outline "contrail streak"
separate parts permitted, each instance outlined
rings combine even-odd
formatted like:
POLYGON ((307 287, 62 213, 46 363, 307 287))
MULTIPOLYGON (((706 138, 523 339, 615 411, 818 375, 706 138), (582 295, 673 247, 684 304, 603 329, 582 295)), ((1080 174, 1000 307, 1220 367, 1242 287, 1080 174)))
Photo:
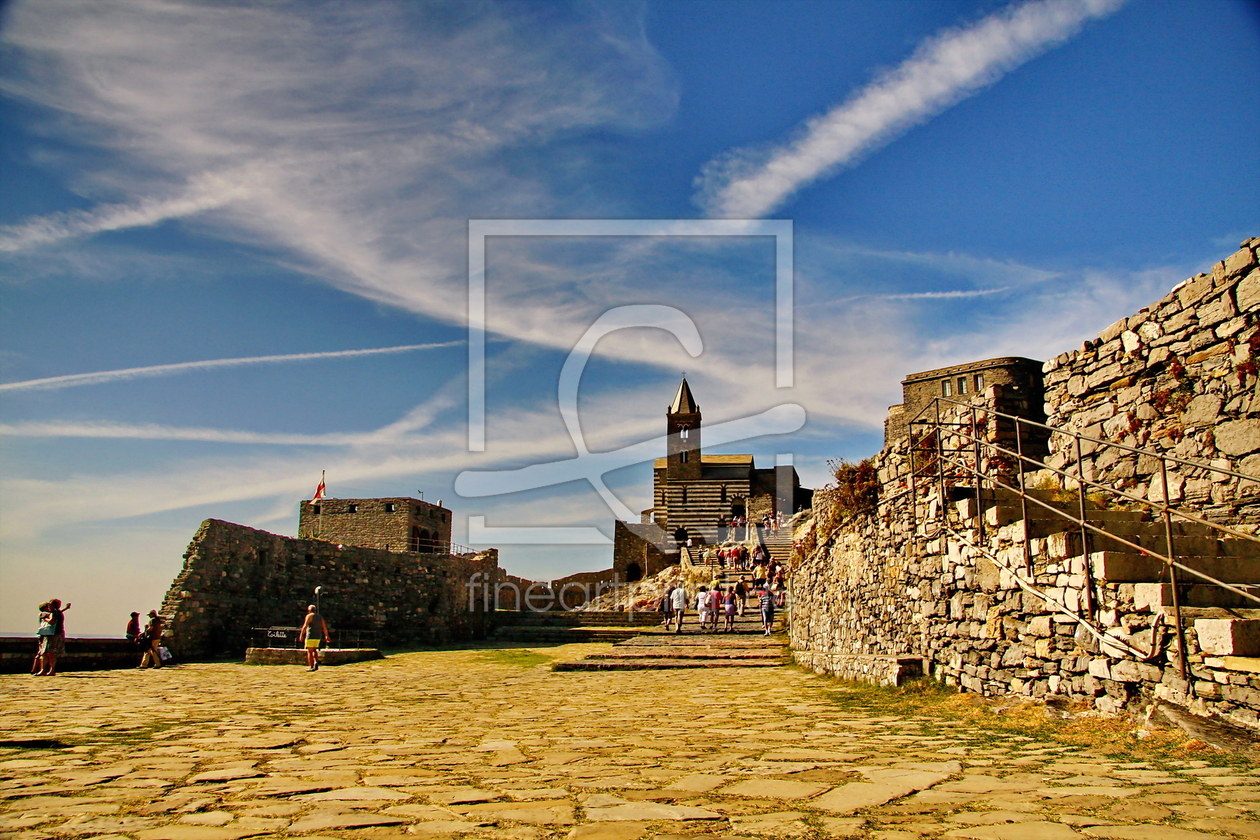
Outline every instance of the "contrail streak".
POLYGON ((45 390, 171 375, 191 371, 240 366, 392 354, 461 345, 462 341, 350 350, 208 360, 67 375, 0 384, 0 391, 35 390, 45 390))
POLYGON ((701 174, 699 202, 713 218, 759 218, 780 206, 797 190, 885 144, 910 127, 924 121, 995 81, 1034 57, 1075 35, 1090 20, 1107 16, 1120 7, 1124 0, 1036 0, 1006 8, 966 28, 949 30, 923 43, 908 60, 880 77, 825 114, 808 121, 802 136, 765 151, 736 149, 708 163, 701 174))

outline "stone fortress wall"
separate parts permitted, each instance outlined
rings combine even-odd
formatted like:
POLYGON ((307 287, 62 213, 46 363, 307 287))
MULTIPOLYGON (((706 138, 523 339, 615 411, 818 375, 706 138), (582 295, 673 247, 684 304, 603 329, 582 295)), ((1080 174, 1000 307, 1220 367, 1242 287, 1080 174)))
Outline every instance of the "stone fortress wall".
MULTIPOLYGON (((1255 250, 1260 244, 1258 237, 1215 266, 1211 273, 1190 278, 1152 306, 1117 322, 1077 350, 1048 361, 1045 366, 1046 409, 1050 425, 1118 443, 1200 461, 1251 475, 1260 475, 1260 329, 1260 277, 1255 250)), ((1260 522, 1260 499, 1240 500, 1240 479, 1174 465, 1168 472, 1168 501, 1207 512, 1219 520, 1260 522)), ((1158 502, 1165 496, 1156 460, 1084 446, 1086 477, 1158 502)), ((1075 448, 1069 437, 1051 436, 1052 467, 1075 462, 1075 448)))
POLYGON ((320 608, 332 631, 376 630, 376 644, 386 646, 410 643, 432 644, 485 637, 493 625, 492 598, 499 574, 497 550, 462 555, 409 553, 287 537, 211 518, 203 523, 186 550, 184 567, 170 587, 160 613, 170 618, 168 645, 179 659, 242 654, 250 644, 252 628, 300 625, 316 586, 321 586, 320 608))
MULTIPOLYGON (((912 508, 909 488, 909 441, 895 440, 875 457, 883 492, 876 513, 846 518, 835 514, 833 496, 819 490, 811 517, 796 531, 801 553, 793 570, 791 639, 796 659, 806 667, 847 678, 887 683, 924 672, 973 692, 1062 699, 1110 712, 1139 708, 1154 698, 1260 730, 1260 610, 1215 587, 1182 586, 1187 681, 1183 679, 1167 584, 1159 561, 1110 551, 1084 551, 1071 529, 1029 516, 1029 568, 1025 566, 1023 521, 1018 504, 994 491, 987 508, 968 498, 928 493, 912 508), (971 541, 927 521, 947 509, 971 541)), ((1260 475, 1260 273, 1256 238, 1211 273, 1191 278, 1153 306, 1106 329, 1096 340, 1046 363, 1046 412, 1052 425, 1260 475)), ((1169 474, 1168 498, 1178 506, 1251 530, 1260 501, 1260 484, 1179 467, 1169 474)), ((1202 536, 1203 526, 1178 526, 1178 540, 1208 568, 1235 584, 1260 584, 1260 558, 1242 541, 1202 536)), ((1088 477, 1157 502, 1165 497, 1156 459, 1105 451, 1083 446, 1088 477)), ((1137 533, 1163 528, 1137 505, 1093 512, 1137 533)), ((1075 443, 1059 434, 1049 441, 1051 465, 1074 464, 1075 443)), ((1004 412, 1012 395, 1002 386, 990 386, 972 402, 1004 412)))

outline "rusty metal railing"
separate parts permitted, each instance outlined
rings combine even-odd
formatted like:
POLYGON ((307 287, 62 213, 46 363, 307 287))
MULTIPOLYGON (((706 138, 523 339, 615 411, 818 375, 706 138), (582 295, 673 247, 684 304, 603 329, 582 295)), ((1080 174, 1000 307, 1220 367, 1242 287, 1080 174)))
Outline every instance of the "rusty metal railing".
POLYGON ((1092 537, 1100 536, 1164 563, 1171 592, 1181 674, 1184 680, 1187 668, 1178 571, 1260 605, 1259 596, 1191 567, 1178 560, 1173 521, 1205 525, 1215 533, 1260 544, 1260 536, 1215 522, 1192 512, 1173 507, 1169 501, 1168 464, 1175 463, 1260 484, 1260 477, 1186 458, 1159 453, 1063 429, 973 403, 938 397, 908 424, 910 432, 909 480, 913 512, 920 478, 936 485, 942 522, 947 521, 943 511, 948 500, 947 486, 957 486, 958 478, 973 478, 978 544, 984 545, 983 489, 1006 490, 1018 498, 1022 523, 1025 572, 1031 576, 1033 569, 1028 511, 1031 503, 1076 526, 1079 531, 1085 578, 1083 589, 1086 613, 1092 617, 1096 605, 1090 558, 1092 537), (1085 477, 1082 442, 1158 459, 1162 499, 1156 502, 1085 477), (1107 530, 1102 522, 1090 522, 1087 501, 1088 488, 1139 505, 1157 514, 1163 524, 1164 552, 1155 551, 1107 530), (1031 470, 1047 470, 1076 484, 1076 515, 1029 494, 1025 476, 1031 470), (1053 466, 1024 452, 1024 443, 1030 430, 1070 438, 1075 472, 1053 466), (1012 458, 1017 468, 1014 485, 1010 483, 1009 470, 981 469, 987 452, 989 462, 1012 458), (996 429, 998 419, 1013 423, 1014 448, 1002 445, 996 429), (980 414, 994 418, 994 441, 982 438, 980 414), (968 421, 943 419, 942 405, 955 407, 955 416, 966 416, 968 421), (945 438, 949 434, 962 439, 960 446, 945 447, 945 438))

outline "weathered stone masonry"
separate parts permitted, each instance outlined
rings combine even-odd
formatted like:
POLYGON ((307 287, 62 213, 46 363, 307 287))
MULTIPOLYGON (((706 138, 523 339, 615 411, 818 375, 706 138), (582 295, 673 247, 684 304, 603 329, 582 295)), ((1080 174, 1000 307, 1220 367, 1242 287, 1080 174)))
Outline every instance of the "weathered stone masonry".
MULTIPOLYGON (((1009 497, 994 492, 985 506, 924 491, 912 515, 907 490, 909 449, 902 439, 875 456, 884 488, 878 512, 837 523, 826 491, 817 493, 812 516, 796 533, 804 554, 793 573, 792 646, 799 663, 847 678, 889 683, 922 670, 975 693, 1067 698, 1110 712, 1133 709, 1155 697, 1260 730, 1260 662, 1254 610, 1200 606, 1223 603, 1217 588, 1190 586, 1182 594, 1189 606, 1185 629, 1187 681, 1183 681, 1160 563, 1097 549, 1085 557, 1074 534, 1052 519, 1030 517, 1028 546, 1033 568, 1025 572, 1023 523, 1009 497), (978 540, 977 515, 986 518, 985 539, 978 540), (1032 588, 1066 606, 1052 609, 1032 588), (957 530, 941 527, 946 510, 957 530)), ((1260 473, 1260 277, 1253 239, 1209 274, 1190 279, 1153 306, 1106 329, 1098 339, 1046 363, 1046 409, 1050 423, 1128 445, 1175 454, 1252 474, 1260 473)), ((1260 503, 1260 484, 1178 467, 1169 475, 1168 499, 1183 507, 1252 531, 1260 503)), ((1165 495, 1156 460, 1085 447, 1086 476, 1158 503, 1165 495)), ((1238 584, 1260 584, 1260 563, 1252 546, 1199 533, 1205 526, 1178 526, 1177 538, 1209 568, 1238 584)), ((1093 513, 1137 533, 1160 526, 1135 504, 1093 513)), ((1074 463, 1075 447, 1061 434, 1050 439, 1051 465, 1074 463)), ((973 401, 983 406, 1001 400, 1001 388, 991 388, 973 401)))
POLYGON ((296 626, 301 620, 317 586, 322 586, 321 609, 332 629, 377 630, 379 644, 434 643, 485 637, 493 617, 485 611, 485 593, 492 593, 498 574, 497 550, 461 555, 401 553, 282 536, 211 518, 203 523, 187 549, 184 567, 169 590, 161 612, 172 619, 167 642, 179 658, 244 654, 253 627, 296 626))

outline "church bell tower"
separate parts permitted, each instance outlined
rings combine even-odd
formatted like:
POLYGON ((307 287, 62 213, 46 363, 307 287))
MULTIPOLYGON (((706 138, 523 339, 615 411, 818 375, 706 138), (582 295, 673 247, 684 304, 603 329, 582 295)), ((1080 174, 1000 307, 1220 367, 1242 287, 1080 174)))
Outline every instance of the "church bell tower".
POLYGON ((666 480, 695 480, 701 478, 701 412, 692 395, 687 380, 683 378, 676 394, 667 411, 667 431, 668 439, 666 480))

